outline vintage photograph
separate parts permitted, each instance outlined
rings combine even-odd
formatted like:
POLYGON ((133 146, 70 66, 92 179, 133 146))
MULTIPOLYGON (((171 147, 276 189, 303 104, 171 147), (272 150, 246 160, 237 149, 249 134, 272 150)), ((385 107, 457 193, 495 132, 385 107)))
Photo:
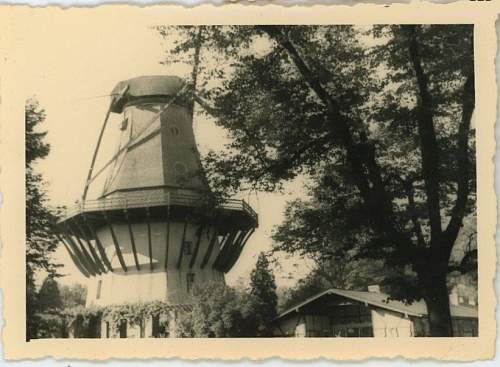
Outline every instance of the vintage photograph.
POLYGON ((39 57, 40 69, 25 106, 26 196, 26 340, 58 338, 262 338, 305 337, 357 338, 478 337, 478 259, 476 187, 474 28, 473 24, 430 24, 191 26, 151 24, 147 27, 130 24, 127 32, 79 35, 71 42, 54 38, 39 57), (56 58, 63 59, 68 68, 49 68, 56 58), (98 52, 85 53, 90 44, 98 52))

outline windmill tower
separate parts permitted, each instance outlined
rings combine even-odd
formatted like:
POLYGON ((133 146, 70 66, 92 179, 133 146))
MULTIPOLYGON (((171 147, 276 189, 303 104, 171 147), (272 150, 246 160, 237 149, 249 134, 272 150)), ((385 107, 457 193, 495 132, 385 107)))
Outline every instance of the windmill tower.
POLYGON ((256 212, 243 200, 229 200, 215 207, 208 205, 212 196, 204 176, 193 133, 192 116, 188 101, 182 97, 188 88, 181 78, 173 76, 143 76, 119 82, 113 91, 113 98, 98 142, 81 202, 58 223, 59 237, 80 272, 90 279, 86 304, 102 306, 135 302, 163 301, 174 304, 184 304, 194 285, 210 281, 224 282, 224 276, 235 264, 245 244, 258 224, 256 212), (121 114, 121 124, 110 127, 120 134, 119 144, 113 157, 98 170, 93 169, 100 148, 102 136, 110 114, 121 114), (96 198, 88 199, 87 194, 101 174, 106 178, 96 198))

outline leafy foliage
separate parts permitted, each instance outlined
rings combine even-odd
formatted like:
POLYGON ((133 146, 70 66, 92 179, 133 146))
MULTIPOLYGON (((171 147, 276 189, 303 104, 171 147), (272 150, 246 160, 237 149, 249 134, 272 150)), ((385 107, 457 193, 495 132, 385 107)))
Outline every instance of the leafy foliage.
POLYGON ((28 334, 30 339, 37 338, 44 338, 63 337, 66 333, 66 325, 65 320, 62 314, 62 302, 59 291, 58 283, 53 275, 50 275, 45 278, 39 291, 27 288, 27 301, 31 306, 31 314, 27 314, 27 320, 28 334))
POLYGON ((342 258, 340 255, 326 260, 319 256, 316 259, 316 266, 305 278, 301 279, 292 287, 283 289, 279 302, 279 310, 281 312, 304 301, 309 298, 331 288, 366 291, 369 285, 380 285, 385 293, 389 292, 390 286, 387 281, 394 272, 394 270, 390 271, 384 266, 382 261, 369 259, 354 259, 348 256, 342 258))
POLYGON ((319 276, 317 272, 313 271, 304 278, 299 280, 293 287, 283 289, 283 290, 278 298, 278 312, 281 313, 294 306, 332 287, 327 280, 326 282, 325 277, 319 276))
MULTIPOLYGON (((159 27, 163 36, 176 34, 177 44, 168 52, 170 62, 190 62, 193 52, 201 53, 200 62, 192 64, 197 68, 196 101, 229 133, 231 141, 223 152, 212 152, 205 160, 209 179, 216 190, 228 193, 247 188, 271 191, 279 189, 283 183, 304 174, 311 178, 317 200, 313 204, 330 205, 330 216, 339 225, 337 239, 324 248, 327 257, 338 249, 356 252, 356 258, 381 259, 388 268, 397 270, 392 279, 391 296, 408 301, 423 298, 429 310, 432 335, 451 336, 451 322, 446 284, 450 256, 465 217, 473 210, 475 201, 474 142, 470 126, 475 103, 473 56, 473 27, 469 25, 392 25, 367 28, 348 26, 269 26, 159 27)), ((308 241, 306 252, 321 242, 308 241)), ((326 208, 312 215, 325 214, 326 208)))
POLYGON ((63 305, 63 307, 67 309, 79 306, 85 306, 87 293, 87 288, 79 283, 77 283, 70 285, 62 285, 60 288, 60 294, 63 305))
POLYGON ((192 311, 186 314, 179 325, 180 335, 184 337, 249 337, 256 336, 257 331, 255 319, 256 311, 254 307, 255 304, 252 299, 248 294, 239 292, 233 288, 216 282, 203 285, 203 287, 195 287, 192 302, 193 307, 192 311))
POLYGON ((57 281, 51 276, 47 276, 42 284, 42 285, 38 294, 38 306, 40 311, 43 312, 49 310, 58 309, 62 308, 63 304, 60 293, 57 281))
POLYGON ((65 322, 65 318, 61 316, 60 311, 56 310, 49 310, 49 311, 37 314, 37 334, 36 338, 58 338, 67 337, 67 325, 65 322))

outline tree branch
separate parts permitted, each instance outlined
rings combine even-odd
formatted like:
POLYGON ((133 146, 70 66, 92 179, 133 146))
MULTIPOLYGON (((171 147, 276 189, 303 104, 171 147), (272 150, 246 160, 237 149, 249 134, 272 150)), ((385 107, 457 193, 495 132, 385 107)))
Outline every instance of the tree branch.
POLYGON ((309 68, 304 60, 299 54, 296 48, 287 36, 283 34, 283 33, 279 27, 270 25, 258 26, 282 47, 285 49, 302 76, 321 101, 326 105, 331 113, 333 112, 337 114, 339 113, 339 107, 338 102, 333 99, 331 95, 326 91, 317 77, 309 68))
POLYGON ((450 221, 446 229, 445 234, 449 242, 453 244, 458 235, 466 210, 467 203, 470 190, 469 182, 470 176, 468 167, 469 163, 468 143, 471 120, 475 105, 475 88, 474 75, 469 75, 466 80, 464 86, 462 104, 462 116, 458 133, 457 156, 457 195, 454 207, 453 207, 450 221))
POLYGON ((365 139, 360 144, 355 142, 350 127, 359 125, 340 113, 340 107, 338 101, 328 93, 316 76, 309 68, 291 41, 281 31, 279 27, 273 26, 260 26, 260 28, 279 44, 287 53, 305 81, 327 108, 332 131, 340 143, 346 150, 346 156, 353 170, 353 176, 364 202, 370 210, 379 213, 374 218, 374 224, 384 233, 388 240, 394 241, 395 246, 400 247, 411 245, 411 241, 397 228, 391 201, 388 196, 383 182, 380 168, 375 160, 375 147, 365 139))
POLYGON ((415 72, 418 88, 419 96, 418 107, 419 111, 418 118, 418 128, 420 139, 420 143, 422 162, 422 168, 424 179, 424 184, 427 197, 427 203, 431 232, 431 247, 433 243, 439 244, 442 233, 440 208, 439 185, 439 154, 434 127, 431 95, 428 88, 428 79, 422 67, 421 62, 419 46, 417 39, 416 28, 415 24, 409 26, 405 26, 407 31, 409 44, 409 58, 415 72))
POLYGON ((415 233, 417 237, 417 241, 420 246, 425 246, 426 244, 425 239, 424 239, 420 222, 416 213, 416 207, 414 197, 414 190, 412 181, 407 181, 405 184, 409 206, 410 216, 413 223, 415 233))
MULTIPOLYGON (((196 92, 197 82, 199 70, 200 58, 200 54, 202 43, 203 43, 202 34, 204 27, 200 26, 198 29, 198 32, 196 36, 194 52, 193 59, 192 82, 193 90, 193 94, 197 93, 196 92)), ((194 109, 194 100, 192 100, 190 106, 191 115, 193 115, 194 109)))
MULTIPOLYGON (((193 100, 197 103, 210 115, 215 118, 221 118, 223 113, 223 112, 212 106, 206 101, 194 92, 193 93, 193 100)), ((262 165, 265 165, 264 156, 260 150, 259 152, 259 148, 252 144, 254 151, 255 157, 260 161, 262 165)), ((241 126, 241 130, 245 133, 248 139, 250 140, 252 135, 248 130, 241 126)))
POLYGON ((417 238, 417 242, 420 246, 425 247, 426 243, 423 235, 422 230, 421 224, 417 215, 414 194, 414 189, 413 184, 415 180, 414 178, 407 178, 405 179, 395 173, 390 175, 392 177, 396 179, 403 187, 406 193, 407 198, 408 202, 410 218, 413 224, 415 234, 417 238))
POLYGON ((211 115, 216 118, 220 116, 221 112, 217 109, 213 107, 207 102, 199 96, 193 90, 193 98, 205 111, 211 115))
POLYGON ((346 150, 348 158, 353 168, 356 181, 359 189, 364 200, 369 204, 370 198, 370 185, 364 170, 361 158, 356 150, 355 144, 347 122, 340 114, 338 102, 328 93, 316 76, 309 68, 291 41, 283 33, 279 27, 275 26, 259 26, 270 38, 275 40, 287 53, 303 78, 312 90, 325 105, 327 108, 332 130, 337 134, 340 141, 346 150))

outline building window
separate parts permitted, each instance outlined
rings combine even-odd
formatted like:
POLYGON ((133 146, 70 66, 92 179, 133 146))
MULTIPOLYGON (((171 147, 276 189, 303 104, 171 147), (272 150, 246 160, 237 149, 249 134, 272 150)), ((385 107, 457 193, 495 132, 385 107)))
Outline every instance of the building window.
POLYGON ((373 328, 371 327, 359 327, 355 326, 351 327, 345 326, 341 326, 339 327, 334 327, 333 330, 333 337, 373 337, 373 328))
POLYGON ((122 320, 119 327, 119 337, 122 338, 127 338, 127 322, 126 320, 122 320))
POLYGON ((141 319, 139 323, 139 328, 140 328, 139 332, 140 334, 140 338, 144 338, 145 336, 145 323, 143 319, 141 319))
POLYGON ((106 338, 110 338, 110 322, 105 322, 105 332, 106 338))
POLYGON ((156 338, 160 337, 159 336, 159 330, 160 326, 159 319, 159 315, 154 315, 152 318, 152 336, 156 338))
POLYGON ((373 327, 361 327, 360 330, 360 337, 373 337, 373 327))
POLYGON ((102 281, 103 280, 98 280, 97 286, 96 299, 100 299, 101 295, 102 281))
POLYGON ((185 255, 192 255, 192 242, 190 241, 185 241, 184 244, 183 250, 185 255))
POLYGON ((333 337, 346 337, 346 328, 342 327, 334 327, 333 330, 333 337))
POLYGON ((187 292, 191 292, 195 279, 195 274, 193 273, 187 273, 186 276, 186 278, 187 292))
POLYGON ((371 323, 371 312, 369 307, 362 305, 352 304, 354 305, 343 305, 335 307, 333 312, 332 319, 333 323, 337 325, 355 324, 364 323, 371 323))
POLYGON ((169 334, 169 330, 168 319, 163 318, 161 320, 159 315, 155 315, 152 319, 153 324, 152 327, 152 331, 153 337, 158 338, 168 338, 170 333, 169 334))

